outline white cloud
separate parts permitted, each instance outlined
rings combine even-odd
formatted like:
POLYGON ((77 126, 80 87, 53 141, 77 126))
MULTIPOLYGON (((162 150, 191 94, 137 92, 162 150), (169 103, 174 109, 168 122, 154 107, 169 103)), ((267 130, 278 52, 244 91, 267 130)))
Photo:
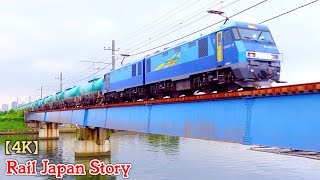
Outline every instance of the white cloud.
POLYGON ((100 20, 95 20, 94 22, 90 22, 87 27, 88 32, 88 36, 90 37, 97 38, 105 37, 107 33, 110 33, 110 31, 113 26, 111 22, 102 19, 100 20))
POLYGON ((65 71, 70 69, 68 65, 69 64, 65 64, 58 61, 56 61, 53 59, 49 60, 45 59, 41 60, 37 60, 35 61, 31 64, 31 68, 33 68, 36 72, 40 73, 49 72, 54 72, 65 71))

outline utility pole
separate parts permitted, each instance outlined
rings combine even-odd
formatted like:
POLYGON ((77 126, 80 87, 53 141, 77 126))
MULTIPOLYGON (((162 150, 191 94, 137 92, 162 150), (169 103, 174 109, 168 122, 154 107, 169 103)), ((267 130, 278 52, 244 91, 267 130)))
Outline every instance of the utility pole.
POLYGON ((112 70, 115 70, 115 40, 112 40, 112 70))
POLYGON ((40 89, 41 93, 41 98, 42 100, 43 92, 43 87, 42 85, 40 89))
POLYGON ((112 52, 112 70, 115 70, 115 51, 119 51, 119 49, 116 50, 115 45, 115 40, 112 40, 112 48, 109 47, 108 49, 104 48, 104 50, 111 50, 112 52))
POLYGON ((60 74, 60 92, 62 92, 62 71, 60 74))
POLYGON ((62 71, 60 74, 60 77, 56 77, 55 79, 59 79, 60 83, 60 93, 62 90, 62 82, 63 80, 62 75, 62 71))

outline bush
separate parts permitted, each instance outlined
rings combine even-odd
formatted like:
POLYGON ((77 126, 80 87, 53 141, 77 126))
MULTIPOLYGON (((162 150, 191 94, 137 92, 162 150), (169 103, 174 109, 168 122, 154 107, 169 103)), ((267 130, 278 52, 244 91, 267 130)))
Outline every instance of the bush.
POLYGON ((11 111, 7 112, 0 113, 0 132, 7 131, 17 131, 28 130, 24 122, 24 111, 22 110, 14 111, 16 110, 9 110, 11 111))

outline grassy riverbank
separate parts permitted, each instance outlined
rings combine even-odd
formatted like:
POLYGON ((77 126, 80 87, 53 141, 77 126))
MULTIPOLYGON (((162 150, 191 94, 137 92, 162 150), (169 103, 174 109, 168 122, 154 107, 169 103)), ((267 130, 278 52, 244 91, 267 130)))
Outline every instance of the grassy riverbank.
POLYGON ((30 129, 28 128, 27 128, 24 122, 24 112, 22 111, 17 111, 11 110, 8 112, 4 112, 0 113, 0 132, 17 131, 25 131, 30 129))

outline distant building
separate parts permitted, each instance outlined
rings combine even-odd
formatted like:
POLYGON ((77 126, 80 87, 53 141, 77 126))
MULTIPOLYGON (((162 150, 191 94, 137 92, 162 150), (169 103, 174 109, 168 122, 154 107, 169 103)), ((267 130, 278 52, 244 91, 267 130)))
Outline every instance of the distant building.
POLYGON ((20 103, 22 104, 18 104, 17 108, 18 106, 18 108, 25 105, 25 103, 20 103))
POLYGON ((17 105, 18 105, 16 101, 13 101, 11 104, 11 109, 17 109, 17 105))
POLYGON ((9 110, 9 108, 8 104, 3 104, 2 107, 2 112, 5 112, 9 110))

